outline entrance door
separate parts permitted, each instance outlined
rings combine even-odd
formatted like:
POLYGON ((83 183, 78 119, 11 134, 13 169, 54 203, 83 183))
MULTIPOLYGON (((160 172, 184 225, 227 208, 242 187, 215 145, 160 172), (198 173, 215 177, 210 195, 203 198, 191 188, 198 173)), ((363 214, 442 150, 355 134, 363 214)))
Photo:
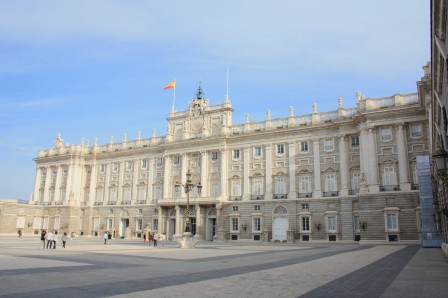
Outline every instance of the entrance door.
POLYGON ((207 240, 212 241, 213 241, 214 237, 216 234, 216 218, 210 218, 209 221, 209 228, 208 226, 209 232, 207 236, 207 240))
POLYGON ((129 219, 121 219, 120 230, 120 237, 125 237, 126 229, 129 225, 129 219))
POLYGON ((169 222, 169 228, 168 235, 168 239, 171 240, 173 239, 173 236, 175 233, 176 220, 174 219, 170 219, 169 222))
POLYGON ((286 241, 287 239, 288 219, 289 218, 281 217, 276 217, 274 219, 272 231, 273 231, 273 240, 276 241, 286 241))
POLYGON ((196 218, 194 217, 190 217, 190 227, 192 235, 196 235, 196 218))

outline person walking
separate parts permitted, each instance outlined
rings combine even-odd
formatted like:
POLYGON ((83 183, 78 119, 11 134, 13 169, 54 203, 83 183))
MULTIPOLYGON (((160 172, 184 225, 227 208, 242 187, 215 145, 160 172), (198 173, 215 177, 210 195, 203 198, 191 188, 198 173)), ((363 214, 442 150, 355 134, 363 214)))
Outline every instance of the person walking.
POLYGON ((145 232, 143 236, 144 244, 146 244, 146 234, 145 232))
POLYGON ((155 231, 153 237, 154 247, 157 247, 158 237, 159 239, 159 234, 156 232, 155 231))
POLYGON ((20 229, 18 229, 18 237, 20 238, 22 235, 22 230, 20 229))
POLYGON ((41 238, 42 248, 45 249, 46 241, 46 236, 47 234, 45 230, 42 230, 41 234, 41 238))
POLYGON ((52 239, 53 249, 56 249, 56 246, 58 238, 58 232, 56 231, 54 231, 53 240, 52 239))
POLYGON ((66 231, 63 235, 61 241, 62 239, 62 248, 66 248, 66 243, 68 240, 67 234, 66 231))
POLYGON ((105 246, 107 244, 108 236, 108 232, 106 231, 103 236, 105 246))
POLYGON ((110 245, 111 244, 112 236, 111 232, 109 232, 108 235, 108 244, 110 245))
POLYGON ((153 240, 153 236, 154 234, 150 232, 148 236, 149 247, 153 246, 152 245, 153 240))
POLYGON ((161 241, 163 248, 165 245, 165 243, 166 237, 164 233, 161 233, 159 236, 159 240, 161 241))
POLYGON ((52 247, 52 243, 54 236, 52 232, 50 230, 46 235, 46 240, 47 242, 46 247, 47 249, 51 249, 52 247))

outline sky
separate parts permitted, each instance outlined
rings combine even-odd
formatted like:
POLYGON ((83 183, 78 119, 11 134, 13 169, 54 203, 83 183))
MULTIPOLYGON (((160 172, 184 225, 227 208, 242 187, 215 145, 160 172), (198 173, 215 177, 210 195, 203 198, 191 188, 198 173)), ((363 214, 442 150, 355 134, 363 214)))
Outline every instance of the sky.
POLYGON ((99 145, 108 143, 111 135, 119 143, 126 132, 128 141, 136 139, 140 130, 142 139, 150 137, 154 128, 158 137, 166 134, 168 113, 173 102, 173 91, 162 88, 172 80, 176 80, 175 111, 185 110, 195 95, 200 84, 210 105, 223 104, 227 89, 227 69, 228 73, 228 95, 234 110, 232 123, 241 125, 247 112, 251 121, 264 121, 268 109, 272 119, 287 117, 292 105, 295 115, 310 114, 315 102, 319 112, 337 110, 337 98, 342 97, 344 108, 355 107, 357 91, 371 98, 416 92, 416 83, 423 75, 422 67, 430 60, 430 21, 429 2, 418 0, 380 0, 370 1, 348 0, 322 0, 318 1, 288 0, 166 1, 68 0, 64 1, 0 0, 0 198, 27 200, 34 189, 35 161, 38 150, 51 148, 59 132, 67 144, 80 144, 83 138, 91 144, 97 136, 99 145))

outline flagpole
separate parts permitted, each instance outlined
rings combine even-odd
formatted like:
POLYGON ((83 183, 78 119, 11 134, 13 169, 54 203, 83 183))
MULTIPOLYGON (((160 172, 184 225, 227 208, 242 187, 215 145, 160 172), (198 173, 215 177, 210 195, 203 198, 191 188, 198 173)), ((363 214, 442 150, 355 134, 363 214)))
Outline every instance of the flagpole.
POLYGON ((174 86, 173 90, 174 88, 173 95, 173 102, 172 107, 174 111, 175 101, 175 97, 176 91, 175 93, 176 87, 176 80, 174 80, 174 86))

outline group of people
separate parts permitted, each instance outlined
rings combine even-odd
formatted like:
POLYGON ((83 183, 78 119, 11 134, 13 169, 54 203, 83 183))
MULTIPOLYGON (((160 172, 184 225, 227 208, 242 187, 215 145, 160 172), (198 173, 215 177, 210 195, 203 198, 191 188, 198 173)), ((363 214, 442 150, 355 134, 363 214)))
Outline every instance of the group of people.
POLYGON ((58 237, 58 231, 50 232, 52 231, 46 232, 46 230, 42 230, 41 235, 42 248, 45 249, 56 249, 57 243, 57 242, 62 241, 62 248, 66 248, 66 243, 68 240, 67 232, 66 234, 65 232, 61 238, 58 237))
POLYGON ((112 236, 111 232, 108 232, 106 231, 103 236, 105 246, 107 244, 111 245, 109 244, 111 244, 112 236))
MULTIPOLYGON (((148 236, 148 240, 150 248, 152 246, 157 247, 159 239, 164 247, 165 245, 166 236, 162 233, 150 232, 148 236)), ((145 244, 147 239, 146 234, 146 233, 143 236, 144 242, 145 244)))

